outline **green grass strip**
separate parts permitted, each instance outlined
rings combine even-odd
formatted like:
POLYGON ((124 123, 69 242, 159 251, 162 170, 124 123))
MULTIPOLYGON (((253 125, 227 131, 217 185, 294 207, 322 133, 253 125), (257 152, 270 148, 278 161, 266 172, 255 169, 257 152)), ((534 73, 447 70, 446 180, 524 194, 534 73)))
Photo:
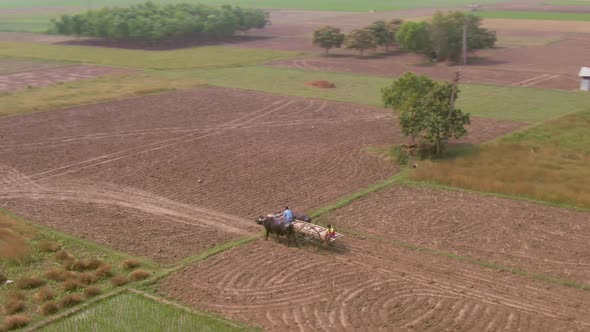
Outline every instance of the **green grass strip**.
POLYGON ((584 13, 572 13, 550 12, 521 11, 520 11, 478 11, 473 13, 476 15, 484 18, 499 19, 513 19, 536 20, 544 20, 567 21, 590 21, 590 14, 584 13))
POLYGON ((590 212, 590 209, 576 206, 565 203, 548 201, 538 200, 529 197, 512 195, 495 192, 487 192, 451 186, 431 181, 420 181, 409 179, 407 173, 397 182, 400 184, 416 187, 436 189, 441 190, 470 193, 477 194, 482 196, 502 198, 527 202, 552 207, 563 208, 583 212, 590 212))
POLYGON ((317 218, 322 215, 341 208, 350 204, 357 200, 362 198, 370 194, 370 193, 377 192, 394 184, 400 181, 403 177, 406 172, 402 171, 387 179, 372 185, 368 188, 362 189, 352 194, 341 199, 334 203, 320 208, 309 213, 312 218, 317 218))

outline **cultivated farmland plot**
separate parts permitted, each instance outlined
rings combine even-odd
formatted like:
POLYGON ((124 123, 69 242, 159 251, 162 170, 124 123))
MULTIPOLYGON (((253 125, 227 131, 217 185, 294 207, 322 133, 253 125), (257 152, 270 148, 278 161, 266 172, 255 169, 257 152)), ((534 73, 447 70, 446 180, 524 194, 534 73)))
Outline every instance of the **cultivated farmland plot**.
MULTIPOLYGON (((387 110, 348 104, 225 89, 208 88, 80 107, 63 111, 5 118, 0 123, 4 138, 0 148, 2 193, 0 199, 3 205, 34 220, 119 249, 169 262, 232 238, 255 232, 254 218, 265 211, 272 211, 285 204, 294 204, 300 209, 316 208, 392 175, 397 171, 391 163, 364 151, 367 146, 385 146, 404 139, 387 110)), ((513 122, 473 119, 473 133, 465 142, 480 142, 520 128, 523 124, 513 122)))

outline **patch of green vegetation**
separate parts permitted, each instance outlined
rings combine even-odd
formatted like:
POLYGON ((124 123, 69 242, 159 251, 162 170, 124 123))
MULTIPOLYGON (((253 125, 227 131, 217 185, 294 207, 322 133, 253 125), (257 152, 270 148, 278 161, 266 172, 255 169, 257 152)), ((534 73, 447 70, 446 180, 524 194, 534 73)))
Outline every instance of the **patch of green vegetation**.
MULTIPOLYGON (((129 255, 109 249, 93 243, 87 242, 45 227, 31 223, 5 210, 0 209, 0 270, 5 278, 16 281, 11 285, 0 287, 0 304, 6 304, 14 299, 13 291, 18 291, 24 298, 25 308, 23 313, 36 321, 41 319, 41 314, 39 310, 45 300, 40 300, 40 288, 20 289, 25 277, 38 277, 43 286, 49 288, 44 292, 51 293, 56 297, 48 300, 58 303, 70 295, 77 296, 83 300, 87 298, 85 291, 92 286, 96 287, 103 293, 113 290, 114 286, 109 281, 109 273, 120 274, 127 274, 119 267, 121 262, 130 257, 129 255), (73 288, 66 288, 67 282, 73 288)), ((147 259, 133 258, 139 262, 142 268, 151 272, 156 272, 160 270, 159 265, 147 259)), ((0 310, 0 320, 6 317, 6 313, 0 310)))
POLYGON ((590 125, 590 110, 587 105, 587 110, 540 124, 532 128, 512 134, 476 149, 470 154, 431 163, 424 163, 410 176, 415 180, 485 192, 496 193, 549 202, 565 206, 573 206, 590 210, 590 125))
POLYGON ((590 6, 590 0, 555 0, 548 2, 548 4, 555 5, 565 5, 584 6, 590 6))
POLYGON ((23 16, 23 15, 0 15, 0 31, 13 32, 29 32, 42 33, 47 31, 51 26, 50 22, 50 18, 42 16, 30 15, 23 16))
MULTIPOLYGON (((436 0, 399 0, 395 1, 385 0, 324 0, 320 1, 314 0, 226 0, 222 1, 218 0, 152 0, 156 3, 176 3, 183 2, 209 4, 213 5, 228 4, 250 7, 277 9, 292 9, 309 10, 332 11, 359 11, 361 12, 373 10, 380 11, 385 11, 415 8, 449 7, 453 7, 471 4, 471 0, 447 0, 443 2, 436 0)), ((0 4, 0 8, 12 8, 57 7, 80 6, 81 2, 78 0, 54 0, 50 2, 43 0, 3 0, 0 4)), ((105 6, 120 6, 145 2, 145 0, 95 0, 90 3, 83 3, 83 5, 92 5, 93 9, 105 6)), ((502 0, 484 0, 477 2, 481 4, 502 2, 502 0)))
POLYGON ((54 331, 163 331, 246 331, 253 330, 243 325, 215 317, 186 310, 181 307, 159 302, 155 300, 139 294, 128 292, 105 299, 94 304, 80 313, 57 321, 41 330, 49 332, 54 331))
MULTIPOLYGON (((309 97, 376 106, 382 106, 380 89, 391 83, 391 78, 341 73, 295 70, 260 66, 249 66, 237 68, 227 68, 211 70, 161 71, 150 73, 153 75, 164 76, 172 78, 186 78, 202 80, 211 85, 261 91, 280 94, 309 97), (325 80, 335 84, 334 89, 320 89, 303 84, 314 80, 325 80)), ((535 123, 585 109, 590 103, 590 94, 585 93, 542 89, 472 84, 461 84, 458 107, 474 116, 531 123, 535 123)))
POLYGON ((83 80, 37 88, 32 88, 10 93, 0 93, 0 117, 53 110, 82 105, 156 93, 170 92, 179 89, 188 89, 204 85, 200 82, 187 79, 169 79, 161 77, 147 77, 141 74, 124 74, 100 77, 92 80, 83 80))
POLYGON ((519 11, 477 11, 473 14, 485 18, 508 19, 544 20, 571 21, 590 21, 590 14, 586 13, 571 13, 549 12, 520 11, 519 11))
POLYGON ((236 48, 220 46, 199 47, 165 51, 148 51, 93 47, 11 42, 0 42, 0 56, 17 57, 86 63, 133 68, 152 69, 176 69, 209 68, 240 66, 255 64, 278 59, 291 57, 302 54, 297 52, 277 51, 258 49, 236 48))

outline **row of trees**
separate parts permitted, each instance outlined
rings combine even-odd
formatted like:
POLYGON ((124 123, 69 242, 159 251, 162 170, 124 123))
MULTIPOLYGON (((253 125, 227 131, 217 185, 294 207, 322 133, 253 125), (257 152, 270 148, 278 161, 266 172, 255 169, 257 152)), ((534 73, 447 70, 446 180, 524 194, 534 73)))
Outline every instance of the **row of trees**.
POLYGON ((496 38, 495 32, 481 27, 482 18, 477 16, 460 12, 453 12, 446 14, 437 11, 430 22, 405 22, 400 28, 396 35, 396 39, 402 49, 427 55, 440 60, 447 60, 458 62, 462 56, 464 27, 465 28, 467 52, 480 49, 491 48, 495 46, 496 38))
POLYGON ((496 33, 481 27, 482 18, 477 16, 460 12, 451 12, 447 14, 438 11, 429 22, 404 22, 400 19, 395 19, 388 22, 378 21, 364 28, 355 30, 346 35, 339 29, 331 26, 326 26, 318 29, 314 32, 313 39, 314 44, 325 49, 327 54, 331 48, 340 48, 343 44, 346 48, 359 50, 361 56, 366 49, 375 49, 380 46, 387 48, 399 43, 400 48, 409 51, 424 54, 438 60, 460 61, 463 47, 463 36, 465 28, 467 51, 495 47, 496 33))
POLYGON ((52 20, 53 27, 52 32, 59 34, 106 38, 120 40, 158 41, 173 38, 202 38, 231 36, 237 31, 244 31, 254 28, 264 28, 269 22, 268 13, 259 9, 248 9, 226 5, 219 7, 215 7, 197 4, 181 4, 157 5, 151 2, 123 8, 105 8, 98 10, 91 10, 81 14, 65 15, 56 20, 52 20))
POLYGON ((385 105, 397 111, 399 115, 399 122, 404 134, 411 137, 413 143, 418 140, 423 151, 431 155, 440 156, 443 152, 445 146, 451 138, 459 139, 467 134, 466 125, 470 123, 470 116, 454 106, 460 90, 456 87, 458 82, 436 82, 426 76, 418 76, 410 71, 397 79, 389 86, 382 89, 382 99, 385 105))
POLYGON ((330 26, 321 27, 314 31, 313 40, 313 44, 325 49, 327 54, 331 48, 340 48, 343 43, 346 48, 358 50, 361 55, 368 49, 375 49, 380 46, 385 47, 386 51, 390 47, 395 44, 396 34, 403 22, 401 19, 394 19, 388 22, 382 21, 377 21, 370 25, 364 28, 351 31, 347 36, 338 28, 330 26))

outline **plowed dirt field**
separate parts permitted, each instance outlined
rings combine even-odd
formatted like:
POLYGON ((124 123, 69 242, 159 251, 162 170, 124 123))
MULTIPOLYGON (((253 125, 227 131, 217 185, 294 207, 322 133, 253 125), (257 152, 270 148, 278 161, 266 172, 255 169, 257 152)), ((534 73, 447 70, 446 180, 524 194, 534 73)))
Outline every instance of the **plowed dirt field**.
POLYGON ((159 287, 159 292, 199 307, 262 327, 268 331, 543 331, 581 331, 590 329, 590 318, 587 307, 590 303, 590 293, 560 286, 549 286, 542 282, 430 255, 407 250, 368 240, 363 240, 348 236, 341 242, 345 249, 340 253, 325 254, 277 245, 271 241, 261 240, 216 256, 200 264, 188 268, 163 280, 159 287))
MULTIPOLYGON (((258 230, 253 221, 256 216, 288 205, 297 210, 317 208, 394 174, 397 170, 392 163, 364 151, 366 146, 384 146, 404 140, 388 110, 350 104, 226 89, 207 88, 78 107, 72 109, 0 119, 0 187, 0 204, 33 220, 119 249, 165 261, 173 261, 232 238, 254 233, 258 230), (183 233, 182 238, 169 245, 165 239, 166 232, 183 233)), ((522 127, 520 123, 473 119, 472 134, 464 142, 481 142, 522 127)))

